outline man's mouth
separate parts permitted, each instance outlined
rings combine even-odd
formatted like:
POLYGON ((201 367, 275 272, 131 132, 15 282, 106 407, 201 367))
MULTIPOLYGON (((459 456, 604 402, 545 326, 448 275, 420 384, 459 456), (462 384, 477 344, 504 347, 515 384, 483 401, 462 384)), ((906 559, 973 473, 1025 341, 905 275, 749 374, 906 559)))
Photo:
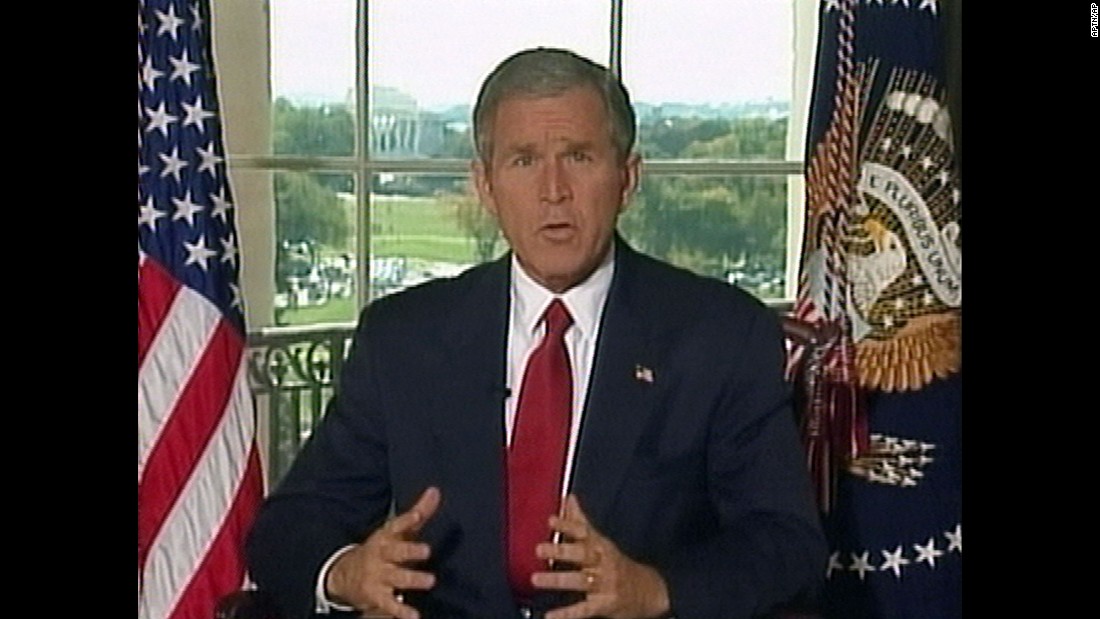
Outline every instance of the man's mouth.
POLYGON ((553 240, 566 240, 575 234, 576 229, 572 224, 561 222, 559 223, 550 223, 543 225, 540 229, 540 234, 546 238, 553 240))

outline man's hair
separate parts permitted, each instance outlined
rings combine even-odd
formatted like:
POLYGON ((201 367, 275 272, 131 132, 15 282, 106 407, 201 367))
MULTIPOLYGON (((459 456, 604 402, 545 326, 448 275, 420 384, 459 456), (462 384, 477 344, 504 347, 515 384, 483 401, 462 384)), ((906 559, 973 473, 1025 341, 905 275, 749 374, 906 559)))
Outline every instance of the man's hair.
POLYGON ((636 134, 635 115, 628 92, 618 78, 606 68, 568 50, 540 47, 519 52, 503 61, 491 72, 482 85, 474 108, 473 117, 475 149, 483 163, 489 165, 492 151, 491 136, 495 112, 503 100, 516 96, 537 98, 557 96, 575 87, 587 87, 597 91, 605 105, 610 122, 611 140, 621 158, 625 159, 633 148, 636 134))

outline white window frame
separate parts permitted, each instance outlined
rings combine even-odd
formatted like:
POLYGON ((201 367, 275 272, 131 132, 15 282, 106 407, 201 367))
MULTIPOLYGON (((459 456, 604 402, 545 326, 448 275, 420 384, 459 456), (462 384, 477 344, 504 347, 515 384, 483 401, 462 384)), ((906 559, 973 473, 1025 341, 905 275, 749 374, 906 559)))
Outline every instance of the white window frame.
MULTIPOLYGON (((242 262, 242 286, 250 330, 274 324, 275 209, 271 175, 283 171, 348 173, 354 176, 356 188, 371 187, 370 178, 377 173, 468 175, 469 161, 454 159, 372 159, 362 131, 356 131, 354 155, 322 157, 272 154, 269 14, 268 0, 212 0, 215 59, 231 187, 238 209, 242 262)), ((786 160, 782 161, 690 160, 659 160, 643 162, 644 173, 654 175, 787 176, 788 183, 786 298, 777 301, 782 307, 794 295, 803 225, 803 156, 817 29, 817 3, 791 0, 794 7, 794 79, 786 160)), ((370 196, 368 191, 356 190, 358 256, 370 256, 370 196)), ((617 73, 622 65, 622 0, 610 0, 610 68, 617 73)), ((357 93, 368 93, 366 27, 356 28, 357 93)), ((357 260, 358 302, 360 307, 369 300, 370 260, 357 260)), ((369 96, 356 96, 356 119, 368 117, 369 96)), ((358 15, 367 15, 367 0, 357 0, 358 15)))

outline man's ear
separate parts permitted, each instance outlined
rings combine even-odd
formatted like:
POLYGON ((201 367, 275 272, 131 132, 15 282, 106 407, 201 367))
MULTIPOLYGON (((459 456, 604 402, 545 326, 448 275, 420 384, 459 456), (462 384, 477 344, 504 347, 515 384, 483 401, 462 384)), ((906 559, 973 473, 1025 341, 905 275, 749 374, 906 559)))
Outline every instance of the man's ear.
POLYGON ((470 171, 471 179, 480 202, 494 217, 497 215, 497 206, 493 196, 491 183, 488 170, 485 163, 479 158, 475 158, 471 163, 470 171))
POLYGON ((620 201, 619 212, 621 213, 627 209, 630 203, 631 198, 639 186, 640 176, 641 156, 637 153, 631 153, 626 159, 622 166, 623 182, 622 193, 620 197, 620 201))

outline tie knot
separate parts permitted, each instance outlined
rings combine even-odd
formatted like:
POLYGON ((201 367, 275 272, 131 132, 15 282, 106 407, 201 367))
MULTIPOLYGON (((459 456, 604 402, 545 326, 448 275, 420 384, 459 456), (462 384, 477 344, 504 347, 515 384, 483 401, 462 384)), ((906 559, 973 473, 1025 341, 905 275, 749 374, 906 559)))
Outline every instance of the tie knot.
POLYGON ((568 327, 573 324, 573 320, 568 310, 560 299, 554 299, 548 307, 544 314, 544 318, 547 325, 547 334, 551 333, 559 335, 563 334, 568 327))

